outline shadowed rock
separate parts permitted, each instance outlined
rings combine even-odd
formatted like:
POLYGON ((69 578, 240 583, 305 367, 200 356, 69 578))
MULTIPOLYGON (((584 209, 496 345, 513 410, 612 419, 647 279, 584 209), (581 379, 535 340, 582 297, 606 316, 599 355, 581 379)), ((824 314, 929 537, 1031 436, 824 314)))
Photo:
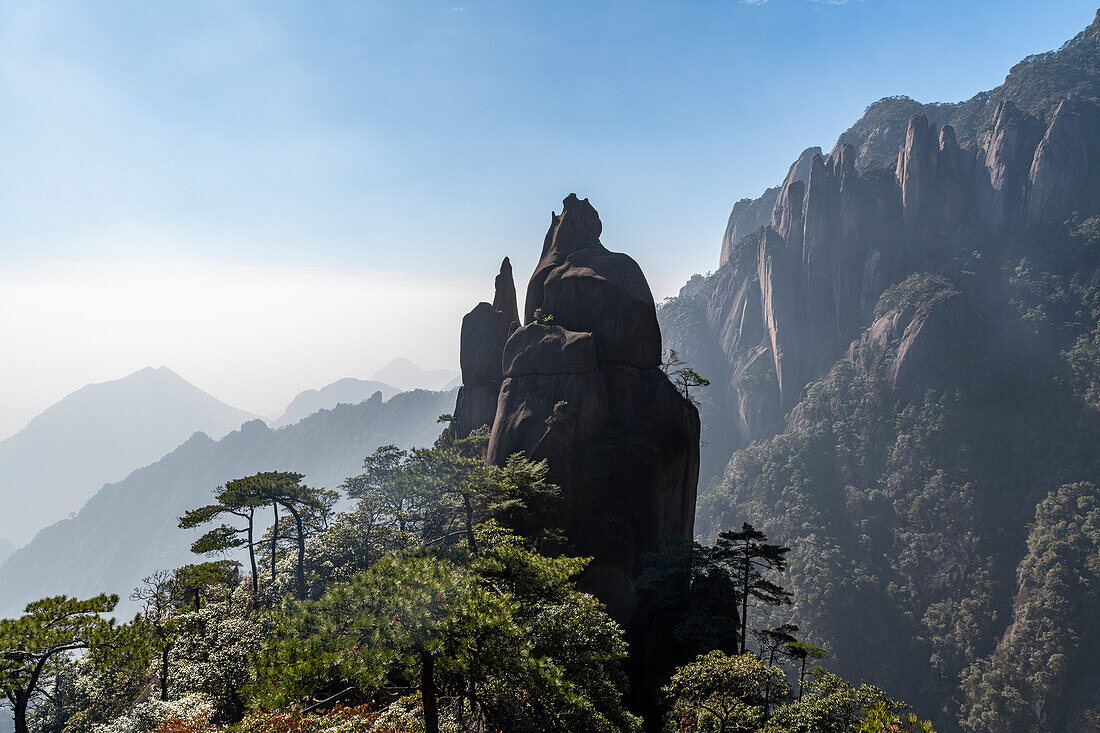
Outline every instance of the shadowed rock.
POLYGON ((502 366, 502 355, 509 336, 518 325, 518 311, 510 261, 505 257, 495 281, 495 293, 493 303, 481 302, 462 319, 460 341, 460 359, 462 382, 455 408, 455 424, 451 427, 454 437, 465 437, 478 428, 491 425, 495 414, 497 397, 503 377, 502 366))
POLYGON ((695 407, 661 369, 661 336, 650 287, 636 262, 627 255, 608 251, 601 243, 602 223, 590 203, 572 194, 564 200, 561 214, 553 215, 539 261, 529 283, 525 307, 526 325, 519 327, 509 260, 503 261, 492 304, 480 303, 463 319, 461 337, 462 379, 450 436, 463 437, 481 425, 491 425, 486 461, 501 466, 514 454, 548 462, 548 479, 561 488, 561 502, 542 522, 561 531, 575 554, 592 558, 578 585, 605 603, 610 615, 625 627, 631 648, 630 672, 636 708, 652 712, 658 688, 677 660, 667 650, 676 646, 669 629, 658 620, 671 611, 656 598, 636 597, 633 583, 643 571, 646 557, 672 544, 692 541, 699 465, 700 418, 695 407))
POLYGON ((549 461, 551 478, 563 488, 563 509, 558 521, 577 552, 595 558, 581 584, 604 601, 613 617, 629 626, 635 611, 632 583, 641 569, 642 555, 657 551, 669 538, 691 539, 698 465, 698 413, 660 370, 661 338, 650 287, 637 264, 627 255, 608 251, 601 243, 602 223, 590 203, 572 194, 564 200, 562 212, 552 218, 540 259, 529 284, 525 307, 527 323, 510 337, 503 352, 504 377, 489 445, 488 461, 501 464, 514 452, 549 461), (544 322, 534 321, 538 311, 544 322))
POLYGON ((1060 221, 1080 199, 1085 190, 1089 172, 1089 154, 1083 119, 1075 99, 1069 98, 1060 103, 1045 133, 1036 150, 1029 174, 1028 219, 1030 223, 1060 221))
POLYGON ((561 487, 561 501, 554 515, 542 519, 562 531, 574 554, 593 558, 578 584, 606 604, 609 614, 626 627, 637 705, 650 708, 661 680, 667 678, 670 655, 654 653, 654 639, 673 643, 669 631, 656 621, 664 611, 656 599, 635 597, 634 586, 647 556, 674 542, 692 541, 699 462, 699 414, 661 369, 661 337, 650 287, 636 262, 627 255, 608 251, 601 243, 602 223, 590 203, 571 194, 553 217, 527 291, 524 326, 510 331, 513 296, 507 259, 502 268, 493 305, 481 303, 463 320, 462 343, 463 385, 455 411, 463 435, 474 425, 492 423, 486 461, 501 466, 515 452, 548 463, 550 480, 561 487), (495 414, 486 421, 491 392, 495 414))
POLYGON ((1036 143, 1035 122, 1024 116, 1010 100, 1000 102, 994 116, 992 128, 983 147, 988 180, 983 186, 981 209, 983 217, 994 233, 1000 234, 1022 219, 1028 175, 1036 143))
POLYGON ((543 253, 529 284, 525 306, 526 323, 532 323, 537 311, 552 319, 552 323, 568 330, 591 333, 595 339, 598 358, 602 362, 628 365, 640 368, 659 367, 661 355, 660 333, 652 294, 643 273, 634 260, 627 255, 608 251, 599 241, 602 225, 597 213, 587 200, 580 200, 572 194, 563 201, 562 214, 554 216, 544 243, 543 253))
POLYGON ((495 293, 492 305, 493 309, 501 313, 510 324, 515 323, 517 327, 521 323, 517 303, 517 298, 512 269, 509 258, 505 257, 502 262, 499 274, 495 277, 495 293))
POLYGON ((900 185, 902 208, 906 225, 913 226, 919 217, 931 206, 936 182, 939 157, 939 146, 937 142, 935 125, 930 125, 924 115, 914 115, 909 122, 905 144, 899 154, 896 171, 896 177, 900 185))

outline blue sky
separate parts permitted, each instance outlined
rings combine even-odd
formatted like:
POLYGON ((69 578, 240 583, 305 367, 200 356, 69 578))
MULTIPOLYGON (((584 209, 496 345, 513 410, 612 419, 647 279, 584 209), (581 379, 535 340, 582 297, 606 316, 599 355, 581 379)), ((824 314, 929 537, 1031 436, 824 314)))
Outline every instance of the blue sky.
MULTIPOLYGON (((792 159, 809 144, 827 147, 878 97, 904 93, 923 101, 956 101, 998 84, 1010 66, 1027 54, 1055 48, 1090 22, 1096 4, 1069 0, 930 0, 609 2, 185 2, 14 2, 0 5, 0 276, 43 283, 43 299, 57 266, 121 267, 190 265, 378 272, 470 289, 487 288, 501 256, 512 255, 521 287, 534 263, 551 211, 570 190, 590 198, 602 214, 606 245, 636 256, 661 296, 669 294, 690 274, 715 267, 724 223, 733 202, 779 182, 792 159)), ((0 379, 28 381, 26 405, 0 404, 0 434, 5 414, 27 416, 83 382, 114 377, 172 355, 142 351, 140 334, 114 334, 129 346, 115 364, 81 374, 80 362, 111 361, 101 354, 68 354, 66 368, 33 363, 44 341, 18 345, 30 362, 0 379)), ((256 410, 283 397, 236 394, 213 365, 194 380, 223 398, 256 410)), ((318 385, 313 380, 349 375, 330 363, 328 372, 302 370, 277 385, 278 395, 318 385)), ((420 357, 426 367, 457 365, 457 333, 420 357)), ((410 352, 410 343, 370 344, 378 359, 410 352)), ((14 306, 23 320, 37 314, 33 290, 14 306)), ((198 326, 164 322, 184 339, 199 339, 198 326)), ((98 301, 91 281, 80 306, 94 312, 98 301)), ((365 321, 396 315, 377 311, 344 315, 365 321)), ((434 316, 456 330, 462 311, 434 316)), ((334 317, 323 301, 315 306, 318 319, 334 317)), ((38 338, 65 339, 62 328, 38 338)))

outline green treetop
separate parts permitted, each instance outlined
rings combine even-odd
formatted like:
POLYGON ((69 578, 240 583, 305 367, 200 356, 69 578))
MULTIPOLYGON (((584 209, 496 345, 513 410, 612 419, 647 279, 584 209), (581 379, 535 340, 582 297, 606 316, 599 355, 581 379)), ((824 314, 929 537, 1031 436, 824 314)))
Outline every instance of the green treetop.
POLYGON ((19 618, 0 620, 0 690, 12 706, 15 722, 15 733, 28 733, 27 714, 29 706, 44 693, 61 664, 74 651, 89 648, 107 640, 114 623, 99 616, 113 610, 118 601, 118 596, 102 594, 86 600, 59 596, 42 599, 26 606, 24 615, 19 618))

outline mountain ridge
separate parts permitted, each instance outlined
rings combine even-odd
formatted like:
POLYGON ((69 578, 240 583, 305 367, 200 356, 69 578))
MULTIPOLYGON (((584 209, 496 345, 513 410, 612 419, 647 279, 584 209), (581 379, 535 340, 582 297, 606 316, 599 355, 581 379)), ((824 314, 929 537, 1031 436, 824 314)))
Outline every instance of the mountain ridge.
POLYGON ((1100 16, 1058 50, 1016 63, 1003 85, 959 104, 923 105, 907 98, 889 98, 873 105, 827 155, 811 147, 764 198, 737 202, 727 224, 718 271, 693 278, 659 312, 666 343, 712 382, 697 392, 704 429, 697 534, 702 542, 746 520, 793 551, 785 586, 794 591, 794 607, 770 621, 797 623, 806 636, 832 650, 831 668, 852 679, 875 679, 945 731, 1091 730, 1100 716, 1097 679, 1088 660, 1100 637, 1100 603, 1088 589, 1099 582, 1100 543, 1089 508, 1100 498, 1100 203, 1100 16))
POLYGON ((439 431, 436 418, 450 408, 455 393, 420 391, 402 393, 384 404, 379 399, 321 410, 294 425, 273 429, 255 418, 217 441, 198 431, 159 460, 135 470, 122 480, 104 485, 75 515, 42 529, 33 540, 0 564, 0 617, 16 613, 24 603, 52 594, 89 595, 112 591, 124 598, 145 574, 195 561, 188 549, 194 534, 177 529, 178 516, 207 502, 212 491, 227 480, 265 470, 290 470, 304 473, 312 485, 334 487, 360 470, 363 459, 380 445, 391 443, 406 447, 430 445, 439 431))
POLYGON ((19 544, 27 541, 35 531, 77 510, 104 482, 121 479, 134 469, 158 459, 199 429, 219 436, 256 416, 221 402, 165 367, 147 367, 119 379, 84 386, 38 414, 19 432, 0 442, 0 498, 10 510, 0 520, 0 533, 19 544))
POLYGON ((291 401, 280 416, 271 423, 273 427, 281 427, 295 423, 321 409, 330 409, 339 404, 357 404, 373 397, 377 392, 383 402, 403 391, 382 382, 347 377, 335 381, 318 389, 307 389, 297 394, 291 401))

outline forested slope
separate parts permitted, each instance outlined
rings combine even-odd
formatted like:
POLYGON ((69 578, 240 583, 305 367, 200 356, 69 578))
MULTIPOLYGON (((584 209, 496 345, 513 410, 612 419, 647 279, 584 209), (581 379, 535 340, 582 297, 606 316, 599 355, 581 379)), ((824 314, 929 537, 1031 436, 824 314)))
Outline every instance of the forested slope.
POLYGON ((331 410, 322 410, 292 426, 273 430, 255 419, 217 442, 199 432, 164 458, 129 475, 122 481, 104 486, 76 516, 48 527, 0 566, 0 615, 15 614, 26 602, 54 594, 85 595, 111 591, 125 597, 144 575, 163 568, 173 568, 195 560, 188 548, 194 536, 177 528, 178 519, 186 510, 208 503, 213 490, 226 481, 263 470, 283 470, 303 473, 310 485, 336 488, 346 477, 357 474, 364 458, 383 443, 409 447, 430 445, 439 433, 437 416, 452 409, 454 393, 417 391, 401 394, 384 403, 379 396, 358 405, 339 405, 331 410))
POLYGON ((810 153, 809 169, 797 162, 778 193, 768 221, 724 245, 720 270, 692 281, 660 310, 666 341, 713 382, 699 394, 705 441, 696 534, 703 541, 746 520, 792 548, 789 581, 797 599, 789 618, 835 653, 831 667, 854 679, 873 679, 936 719, 937 730, 1086 730, 1097 725, 1100 705, 1090 658, 1100 642, 1096 582, 1100 561, 1095 510, 1100 482, 1100 137, 1096 101, 1100 71, 1100 23, 1095 22, 1060 50, 1027 59, 1012 69, 1003 86, 958 105, 921 105, 901 97, 881 101, 843 136, 829 157, 810 153))

